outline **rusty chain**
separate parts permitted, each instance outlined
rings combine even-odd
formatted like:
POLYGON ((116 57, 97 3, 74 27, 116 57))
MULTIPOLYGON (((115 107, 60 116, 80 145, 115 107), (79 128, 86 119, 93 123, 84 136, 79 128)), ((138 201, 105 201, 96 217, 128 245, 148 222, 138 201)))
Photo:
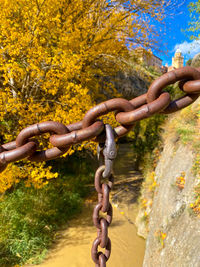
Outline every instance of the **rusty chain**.
POLYGON ((109 259, 111 251, 111 241, 108 236, 108 228, 111 223, 112 219, 112 206, 109 200, 109 193, 113 186, 114 178, 112 173, 112 169, 113 161, 117 154, 114 133, 113 129, 110 125, 106 124, 105 126, 106 136, 106 140, 104 144, 99 144, 98 149, 98 156, 101 166, 97 170, 95 174, 95 188, 98 194, 98 204, 95 206, 93 214, 93 222, 97 229, 97 237, 94 241, 92 247, 91 254, 92 258, 95 263, 97 267, 106 267, 106 261, 109 259), (103 178, 108 178, 108 184, 104 183, 100 183, 103 178), (102 252, 98 252, 98 245, 105 250, 105 254, 102 252), (100 216, 100 211, 106 214, 106 218, 100 216))
MULTIPOLYGON (((0 145, 0 172, 4 171, 9 163, 18 161, 26 158, 31 161, 35 161, 39 162, 57 158, 61 156, 67 152, 72 144, 80 143, 86 140, 92 140, 101 144, 98 149, 101 156, 102 149, 101 145, 108 141, 111 151, 110 142, 113 136, 119 138, 129 132, 134 126, 135 122, 149 117, 157 113, 169 114, 186 107, 194 102, 200 96, 200 68, 193 68, 188 66, 168 72, 155 80, 151 85, 147 93, 133 99, 129 101, 122 98, 114 98, 101 103, 90 109, 85 115, 83 120, 66 126, 61 123, 52 121, 42 122, 29 126, 21 131, 18 135, 15 141, 0 145), (113 129, 113 131, 106 129, 110 126, 105 126, 103 122, 97 119, 101 116, 113 111, 116 112, 115 117, 120 126, 113 129), (182 97, 172 101, 169 93, 164 91, 165 87, 178 82, 179 88, 186 94, 182 97), (54 146, 50 149, 38 151, 38 143, 35 137, 46 133, 50 134, 49 142, 54 146)), ((112 217, 112 207, 109 203, 109 192, 112 186, 113 178, 110 172, 113 158, 105 154, 105 165, 100 166, 96 173, 95 180, 95 186, 99 196, 99 202, 95 208, 93 216, 94 223, 99 230, 98 238, 94 241, 92 251, 92 258, 98 266, 106 266, 105 263, 109 257, 111 248, 111 242, 107 235, 107 226, 111 223, 112 217), (99 215, 100 209, 107 213, 106 218, 99 219, 99 215), (100 178, 108 178, 110 183, 101 185, 100 178), (105 247, 105 254, 97 251, 99 245, 105 247)))
POLYGON ((51 121, 38 123, 27 127, 20 132, 15 141, 5 144, 0 145, 0 172, 2 172, 6 167, 8 163, 17 161, 26 158, 31 161, 45 161, 59 157, 68 151, 71 145, 79 143, 83 141, 92 139, 97 142, 105 142, 105 134, 103 122, 98 120, 99 116, 107 114, 112 111, 116 111, 116 119, 121 125, 115 128, 114 131, 115 137, 118 138, 128 133, 133 127, 135 122, 149 117, 157 113, 164 113, 166 114, 175 112, 191 104, 197 99, 200 94, 200 68, 184 67, 179 69, 174 70, 163 75, 154 81, 150 87, 147 93, 133 99, 129 101, 122 98, 111 99, 101 103, 90 109, 85 115, 82 121, 71 124, 66 126, 61 123, 51 121), (186 94, 182 97, 173 101, 172 102, 169 93, 162 91, 165 87, 176 82, 179 82, 179 86, 186 94), (38 143, 33 137, 44 134, 45 133, 51 133, 49 140, 53 147, 53 148, 41 151, 37 151, 38 143))

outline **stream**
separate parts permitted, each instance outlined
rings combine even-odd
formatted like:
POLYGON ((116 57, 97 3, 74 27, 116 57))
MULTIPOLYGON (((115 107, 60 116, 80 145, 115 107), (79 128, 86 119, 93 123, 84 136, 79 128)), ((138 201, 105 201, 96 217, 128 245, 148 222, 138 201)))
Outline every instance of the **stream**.
MULTIPOLYGON (((114 164, 115 184, 111 196, 111 200, 113 207, 113 221, 109 228, 108 233, 112 243, 112 249, 111 256, 107 264, 108 267, 141 267, 143 261, 145 246, 145 241, 137 235, 137 231, 134 223, 138 209, 137 200, 139 196, 142 179, 141 174, 135 171, 133 162, 134 154, 130 144, 120 144, 117 157, 114 164)), ((69 222, 66 229, 58 233, 58 239, 54 247, 50 250, 44 263, 39 265, 41 267, 91 267, 95 265, 91 258, 91 246, 93 241, 96 237, 96 229, 93 225, 92 220, 92 216, 93 208, 97 200, 96 195, 92 194, 89 198, 85 200, 84 206, 81 214, 76 218, 69 222)))

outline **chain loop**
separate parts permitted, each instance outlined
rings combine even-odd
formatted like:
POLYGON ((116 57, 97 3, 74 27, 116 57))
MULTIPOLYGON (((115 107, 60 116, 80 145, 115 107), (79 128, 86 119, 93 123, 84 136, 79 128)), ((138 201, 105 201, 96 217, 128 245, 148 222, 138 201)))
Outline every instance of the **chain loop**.
MULTIPOLYGON (((26 143, 28 139, 34 136, 37 136, 46 133, 52 133, 63 134, 69 132, 66 126, 61 123, 57 122, 50 121, 46 121, 29 126, 21 131, 17 137, 16 140, 16 147, 20 147, 26 143)), ((42 151, 37 151, 29 157, 29 160, 39 162, 57 158, 66 153, 69 148, 69 146, 68 146, 64 148, 66 149, 60 149, 56 147, 52 148, 42 151)))
POLYGON ((132 124, 132 123, 142 119, 147 118, 151 116, 156 113, 160 112, 166 108, 169 104, 171 100, 170 97, 169 93, 165 92, 164 92, 156 99, 148 104, 144 105, 140 107, 135 110, 128 112, 121 112, 116 115, 116 120, 120 123, 124 125, 128 125, 132 124))
POLYGON ((108 236, 108 228, 112 221, 113 213, 112 205, 109 201, 109 195, 110 191, 113 186, 114 178, 112 174, 112 169, 113 161, 116 156, 116 150, 115 139, 127 134, 134 126, 135 122, 149 117, 156 113, 162 113, 166 114, 175 112, 193 103, 200 96, 200 68, 186 67, 174 70, 163 75, 152 83, 147 93, 129 101, 121 98, 110 99, 90 109, 84 116, 83 120, 66 126, 61 123, 50 121, 38 123, 27 127, 20 132, 15 141, 0 145, 0 173, 6 169, 8 163, 17 161, 26 158, 32 161, 44 161, 56 158, 61 156, 68 151, 71 145, 83 142, 83 141, 92 139, 96 142, 100 143, 98 150, 99 158, 103 160, 102 165, 97 170, 95 176, 95 187, 98 194, 98 203, 95 207, 93 213, 93 222, 97 229, 98 236, 93 243, 91 252, 93 260, 98 267, 106 267, 106 263, 110 256, 111 250, 111 242, 108 236), (169 93, 161 91, 167 86, 179 81, 179 88, 186 93, 183 97, 171 101, 169 93), (55 147, 41 151, 36 151, 38 145, 38 141, 30 139, 34 137, 45 133, 50 133, 49 141, 55 147), (117 122, 122 124, 113 129, 108 125, 104 125, 102 121, 96 119, 100 116, 105 115, 116 110, 115 118, 117 122), (105 249, 105 253, 98 252, 98 246, 105 249), (108 178, 108 183, 101 183, 104 178, 108 178), (100 212, 105 213, 105 218, 100 216, 100 212))
POLYGON ((104 158, 104 165, 100 166, 97 170, 95 174, 95 178, 94 185, 95 183, 95 188, 98 194, 98 203, 95 207, 93 213, 93 222, 97 229, 97 233, 98 237, 94 242, 92 248, 92 258, 96 265, 97 266, 106 266, 106 262, 110 256, 111 246, 111 242, 108 236, 108 228, 112 220, 112 206, 109 200, 109 194, 111 189, 113 185, 114 179, 112 173, 112 165, 117 153, 116 151, 116 147, 114 135, 114 132, 110 125, 106 124, 105 127, 106 135, 106 140, 104 144, 99 144, 97 151, 99 160, 102 161, 104 158), (105 254, 102 254, 102 252, 96 252, 99 244, 101 248, 105 248, 105 254), (101 179, 108 178, 108 184, 104 183, 101 183, 101 179), (106 218, 100 217, 100 211, 106 214, 106 218))
POLYGON ((151 85, 147 93, 147 102, 150 103, 159 97, 159 96, 164 88, 169 85, 172 84, 176 83, 177 81, 186 80, 199 80, 200 78, 200 73, 197 69, 187 66, 188 67, 183 67, 169 72, 156 79, 151 85))
POLYGON ((52 135, 50 138, 50 140, 51 144, 57 147, 65 147, 68 145, 79 143, 86 140, 91 139, 95 137, 101 133, 104 129, 104 125, 102 121, 96 121, 91 125, 86 128, 82 129, 78 129, 71 132, 70 131, 68 128, 68 125, 66 128, 68 129, 68 133, 60 135, 52 135))
POLYGON ((171 71, 163 75, 152 83, 147 93, 147 102, 150 103, 156 99, 158 98, 162 91, 165 87, 171 84, 175 84, 178 80, 180 88, 189 93, 182 97, 171 102, 166 109, 161 112, 162 113, 167 114, 178 111, 179 110, 186 107, 191 104, 197 99, 200 94, 200 88, 198 87, 199 83, 195 80, 200 80, 200 69, 193 68, 188 66, 171 71))
MULTIPOLYGON (((102 253, 103 252, 98 252, 97 253, 98 249, 99 244, 100 246, 101 240, 98 236, 94 241, 92 247, 91 254, 92 258, 95 263, 100 265, 100 263, 99 258, 102 253)), ((109 238, 108 237, 108 241, 107 244, 105 248, 105 253, 103 254, 107 262, 109 258, 111 253, 111 242, 109 238)))
MULTIPOLYGON (((95 188, 98 193, 102 194, 102 186, 101 182, 100 182, 103 176, 103 172, 105 171, 105 165, 103 165, 99 167, 96 172, 95 177, 95 188)), ((110 190, 111 190, 113 186, 114 178, 112 174, 107 178, 109 179, 108 184, 110 190)))
POLYGON ((108 112, 117 111, 126 111, 124 112, 130 111, 134 108, 133 107, 129 101, 125 99, 121 98, 114 98, 116 99, 111 99, 101 103, 90 109, 85 115, 83 119, 83 123, 82 127, 84 128, 88 127, 93 123, 95 122, 98 117, 110 113, 108 112))
MULTIPOLYGON (((32 161, 45 161, 59 157, 66 153, 71 145, 79 143, 83 141, 93 139, 95 142, 104 143, 106 139, 103 123, 95 120, 100 116, 107 114, 112 111, 116 111, 116 120, 122 124, 114 129, 114 134, 115 138, 121 137, 129 132, 134 126, 134 122, 148 117, 156 113, 161 113, 166 114, 175 112, 193 103, 197 99, 200 94, 200 68, 185 67, 174 70, 163 75, 152 83, 147 93, 129 101, 121 98, 111 99, 102 103, 91 109, 86 113, 83 120, 66 126, 58 122, 49 121, 36 124, 30 126, 21 131, 17 137, 16 141, 1 145, 0 154, 6 151, 12 151, 12 162, 28 157, 25 150, 15 150, 26 144, 30 138, 45 133, 51 133, 50 140, 54 147, 45 151, 36 151, 29 155, 28 159, 32 161), (162 91, 166 86, 174 83, 178 81, 180 89, 187 93, 186 95, 178 99, 171 101, 168 93, 162 91), (20 157, 18 155, 19 151, 22 153, 20 157)), ((0 162, 0 173, 4 170, 7 164, 0 162)), ((104 173, 104 176, 108 175, 104 173)))
MULTIPOLYGON (((101 228, 100 223, 100 216, 99 214, 102 207, 102 203, 101 202, 97 204, 94 209, 93 214, 93 222, 95 226, 99 229, 101 228)), ((113 209, 111 204, 109 204, 109 206, 106 216, 106 220, 109 226, 111 224, 113 216, 113 209)))
MULTIPOLYGON (((13 150, 6 150, 5 147, 7 146, 3 146, 4 150, 4 151, 0 153, 0 169, 1 171, 5 169, 8 163, 14 162, 25 158, 32 154, 36 151, 38 145, 36 141, 37 140, 29 140, 28 143, 25 144, 20 147, 12 149, 13 150)), ((14 145, 14 143, 9 143, 12 145, 14 145)))
POLYGON ((107 244, 108 240, 108 225, 107 221, 103 218, 100 219, 100 224, 101 228, 97 230, 98 236, 100 238, 101 242, 100 244, 101 248, 105 248, 107 244))
POLYGON ((185 92, 191 94, 200 94, 200 80, 191 81, 183 80, 179 82, 179 88, 185 92))

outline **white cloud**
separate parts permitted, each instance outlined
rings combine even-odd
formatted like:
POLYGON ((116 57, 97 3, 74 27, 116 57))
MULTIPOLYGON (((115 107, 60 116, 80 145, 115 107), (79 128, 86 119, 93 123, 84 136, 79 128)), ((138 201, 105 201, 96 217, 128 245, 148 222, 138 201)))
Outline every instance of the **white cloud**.
POLYGON ((184 55, 188 57, 193 57, 197 54, 200 53, 200 40, 195 40, 191 42, 188 42, 186 41, 180 44, 176 44, 174 48, 174 52, 175 51, 178 49, 180 49, 183 55, 184 55))

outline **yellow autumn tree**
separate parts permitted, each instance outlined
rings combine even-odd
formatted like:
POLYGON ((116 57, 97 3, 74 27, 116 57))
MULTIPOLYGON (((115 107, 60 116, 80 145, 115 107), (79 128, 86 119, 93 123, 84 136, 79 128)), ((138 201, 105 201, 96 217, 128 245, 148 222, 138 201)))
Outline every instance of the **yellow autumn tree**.
MULTIPOLYGON (((169 1, 150 0, 146 1, 132 0, 133 1, 76 0, 0 0, 1 15, 0 20, 0 134, 3 143, 14 140, 19 132, 27 126, 41 121, 52 120, 68 124, 82 119, 85 112, 98 101, 118 94, 111 84, 102 87, 102 78, 114 74, 125 66, 124 61, 128 55, 128 49, 131 45, 142 44, 151 47, 155 41, 152 37, 155 31, 150 24, 151 19, 162 20, 169 1)), ((58 176, 52 172, 50 167, 45 167, 45 163, 24 163, 20 165, 11 165, 1 174, 0 183, 0 192, 3 192, 24 177, 28 187, 31 183, 38 187, 49 181, 47 180, 58 176)), ((44 146, 46 141, 41 141, 44 146)), ((72 148, 69 153, 73 152, 72 148)))

